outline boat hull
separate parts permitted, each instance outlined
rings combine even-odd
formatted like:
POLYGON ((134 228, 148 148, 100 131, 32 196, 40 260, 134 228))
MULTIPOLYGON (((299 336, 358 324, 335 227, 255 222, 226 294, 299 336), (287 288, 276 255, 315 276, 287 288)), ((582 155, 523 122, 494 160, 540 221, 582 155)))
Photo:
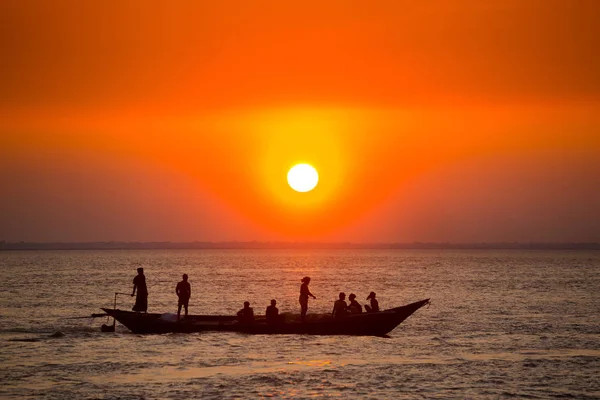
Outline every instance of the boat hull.
POLYGON ((143 334, 185 333, 213 331, 226 332, 236 332, 250 334, 297 334, 320 335, 360 335, 383 336, 389 333, 402 322, 420 308, 429 303, 428 299, 376 313, 367 313, 352 315, 339 319, 325 318, 303 322, 284 322, 273 324, 267 324, 259 319, 253 324, 239 324, 234 316, 191 315, 178 321, 168 321, 161 318, 162 314, 149 314, 115 309, 102 309, 109 315, 125 326, 134 333, 143 334))

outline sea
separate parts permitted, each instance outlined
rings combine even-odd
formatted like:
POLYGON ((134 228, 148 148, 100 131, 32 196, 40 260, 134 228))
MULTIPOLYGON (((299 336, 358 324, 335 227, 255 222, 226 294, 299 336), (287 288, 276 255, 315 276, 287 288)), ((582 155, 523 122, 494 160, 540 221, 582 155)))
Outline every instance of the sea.
POLYGON ((273 398, 419 399, 600 399, 600 251, 490 250, 227 250, 0 251, 0 399, 250 399, 273 398), (235 314, 247 300, 259 315, 274 298, 281 312, 299 313, 298 295, 302 277, 311 276, 310 289, 318 298, 309 302, 309 313, 329 313, 339 292, 355 293, 363 305, 369 292, 376 291, 381 308, 391 308, 430 297, 432 305, 420 309, 385 337, 278 335, 252 335, 229 333, 138 335, 117 324, 116 332, 102 334, 100 327, 107 318, 87 318, 102 307, 113 307, 117 291, 117 308, 130 310, 135 300, 130 295, 137 267, 144 267, 149 293, 149 312, 177 313, 176 285, 187 272, 192 287, 191 314, 235 314))

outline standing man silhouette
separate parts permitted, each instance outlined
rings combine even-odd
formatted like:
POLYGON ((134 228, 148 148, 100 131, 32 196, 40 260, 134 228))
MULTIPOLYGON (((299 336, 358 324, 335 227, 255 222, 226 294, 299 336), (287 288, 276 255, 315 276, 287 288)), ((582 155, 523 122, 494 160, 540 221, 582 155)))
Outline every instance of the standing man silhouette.
POLYGON ((301 279, 302 284, 300 290, 299 302, 301 306, 301 321, 303 322, 305 321, 308 308, 308 302, 309 296, 316 300, 316 298, 310 291, 308 286, 311 280, 311 278, 307 276, 301 279))
POLYGON ((191 286, 188 280, 188 275, 183 273, 183 280, 177 284, 176 289, 176 293, 179 299, 178 302, 178 313, 177 320, 179 320, 182 306, 185 308, 185 316, 188 317, 188 308, 189 300, 191 296, 191 286))
POLYGON ((132 311, 141 312, 147 312, 148 305, 147 300, 148 294, 144 272, 143 268, 137 268, 138 275, 134 278, 133 283, 133 290, 131 295, 132 297, 136 295, 136 289, 137 291, 136 301, 132 311))

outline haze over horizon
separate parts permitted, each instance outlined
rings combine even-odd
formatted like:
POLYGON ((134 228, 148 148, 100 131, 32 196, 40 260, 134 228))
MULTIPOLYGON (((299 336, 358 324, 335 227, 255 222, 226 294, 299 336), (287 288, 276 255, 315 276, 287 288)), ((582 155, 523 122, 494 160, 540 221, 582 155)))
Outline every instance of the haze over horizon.
POLYGON ((457 243, 506 242, 600 242, 600 24, 600 3, 592 0, 464 1, 290 2, 260 1, 186 2, 175 5, 158 2, 96 3, 7 0, 0 5, 0 42, 3 54, 0 75, 0 239, 13 242, 190 241, 452 242, 457 243), (319 171, 319 185, 308 193, 294 192, 285 181, 289 167, 305 161, 319 171))

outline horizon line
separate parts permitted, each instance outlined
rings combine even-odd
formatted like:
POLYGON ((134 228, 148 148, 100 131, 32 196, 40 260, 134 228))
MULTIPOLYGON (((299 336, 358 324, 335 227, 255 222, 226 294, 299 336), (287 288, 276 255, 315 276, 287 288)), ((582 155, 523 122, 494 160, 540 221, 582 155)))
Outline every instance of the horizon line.
POLYGON ((404 249, 441 250, 445 249, 468 250, 484 249, 495 250, 511 249, 522 250, 600 250, 600 243, 596 242, 456 242, 334 242, 308 241, 200 241, 182 242, 160 241, 101 241, 79 242, 11 242, 0 240, 0 251, 21 250, 116 250, 205 249, 341 249, 404 249))
POLYGON ((12 240, 0 240, 0 244, 89 244, 112 243, 151 244, 160 244, 164 243, 173 244, 327 244, 380 245, 393 245, 426 244, 460 245, 473 244, 600 244, 598 241, 519 241, 515 240, 511 241, 441 241, 340 241, 298 240, 221 240, 217 241, 205 240, 174 241, 170 240, 100 240, 78 241, 34 241, 12 240))

